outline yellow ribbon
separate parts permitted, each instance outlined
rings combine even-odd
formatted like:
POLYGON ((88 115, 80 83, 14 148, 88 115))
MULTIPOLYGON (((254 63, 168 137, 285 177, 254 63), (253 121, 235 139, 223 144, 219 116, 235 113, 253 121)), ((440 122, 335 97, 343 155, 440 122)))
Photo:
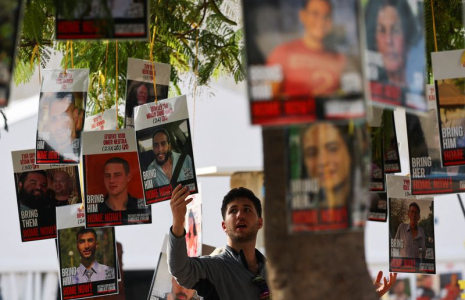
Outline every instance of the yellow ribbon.
POLYGON ((435 19, 434 15, 433 0, 430 0, 432 15, 433 26, 433 30, 435 46, 435 52, 439 51, 438 50, 436 34, 435 19))
POLYGON ((64 74, 66 74, 68 61, 69 45, 69 41, 67 41, 66 46, 65 64, 64 69, 64 74))
POLYGON ((74 58, 73 51, 73 43, 71 40, 70 42, 71 58, 71 65, 74 70, 74 61, 73 56, 74 58))
MULTIPOLYGON (((157 15, 155 19, 153 34, 152 37, 150 41, 150 60, 152 67, 152 77, 154 90, 155 96, 155 103, 157 104, 158 99, 157 95, 156 82, 156 75, 154 62, 153 55, 153 48, 155 40, 156 32, 157 26, 156 28, 157 20, 157 15)), ((150 34, 149 37, 150 39, 150 34)))

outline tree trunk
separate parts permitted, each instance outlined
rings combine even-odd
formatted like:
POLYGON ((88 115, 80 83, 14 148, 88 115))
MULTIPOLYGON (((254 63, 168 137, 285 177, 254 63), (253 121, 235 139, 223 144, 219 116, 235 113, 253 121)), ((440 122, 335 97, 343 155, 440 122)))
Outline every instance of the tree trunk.
POLYGON ((367 270, 364 249, 364 232, 354 232, 290 235, 287 228, 286 207, 286 179, 285 157, 286 141, 283 129, 263 129, 263 138, 265 181, 265 202, 264 206, 265 224, 265 244, 267 260, 268 284, 270 288, 273 300, 296 299, 352 299, 373 300, 378 298, 367 270))

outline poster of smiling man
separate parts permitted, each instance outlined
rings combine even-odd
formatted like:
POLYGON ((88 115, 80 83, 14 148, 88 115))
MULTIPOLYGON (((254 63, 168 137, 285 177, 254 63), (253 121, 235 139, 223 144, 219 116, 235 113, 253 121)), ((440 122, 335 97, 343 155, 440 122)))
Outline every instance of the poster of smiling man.
POLYGON ((179 184, 187 186, 192 195, 198 192, 198 188, 195 170, 188 111, 187 108, 187 99, 185 95, 139 106, 135 110, 135 126, 140 166, 142 174, 146 203, 150 204, 170 199, 172 190, 179 184))

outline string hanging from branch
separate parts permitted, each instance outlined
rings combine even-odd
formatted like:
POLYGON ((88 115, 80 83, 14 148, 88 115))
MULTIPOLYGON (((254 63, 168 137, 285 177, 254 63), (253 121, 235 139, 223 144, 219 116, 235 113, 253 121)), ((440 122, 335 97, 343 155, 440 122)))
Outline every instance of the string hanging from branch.
MULTIPOLYGON (((158 101, 157 93, 156 84, 156 74, 154 61, 153 54, 153 49, 155 41, 156 32, 157 28, 157 19, 158 17, 156 15, 154 25, 153 34, 150 41, 150 60, 152 68, 152 75, 153 85, 155 96, 155 101, 156 105, 158 101)), ((150 39, 150 34, 149 37, 150 39)))
POLYGON ((118 43, 116 40, 115 44, 116 56, 116 66, 115 71, 116 69, 115 80, 115 98, 116 116, 116 128, 117 132, 119 130, 118 121, 118 80, 118 43))

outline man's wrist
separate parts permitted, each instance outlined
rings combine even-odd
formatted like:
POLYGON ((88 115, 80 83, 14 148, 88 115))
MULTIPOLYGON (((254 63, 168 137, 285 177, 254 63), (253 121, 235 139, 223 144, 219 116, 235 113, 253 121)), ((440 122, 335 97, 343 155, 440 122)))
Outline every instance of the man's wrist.
POLYGON ((179 225, 173 224, 172 228, 171 226, 171 231, 175 237, 179 238, 185 235, 185 232, 184 227, 179 225))

